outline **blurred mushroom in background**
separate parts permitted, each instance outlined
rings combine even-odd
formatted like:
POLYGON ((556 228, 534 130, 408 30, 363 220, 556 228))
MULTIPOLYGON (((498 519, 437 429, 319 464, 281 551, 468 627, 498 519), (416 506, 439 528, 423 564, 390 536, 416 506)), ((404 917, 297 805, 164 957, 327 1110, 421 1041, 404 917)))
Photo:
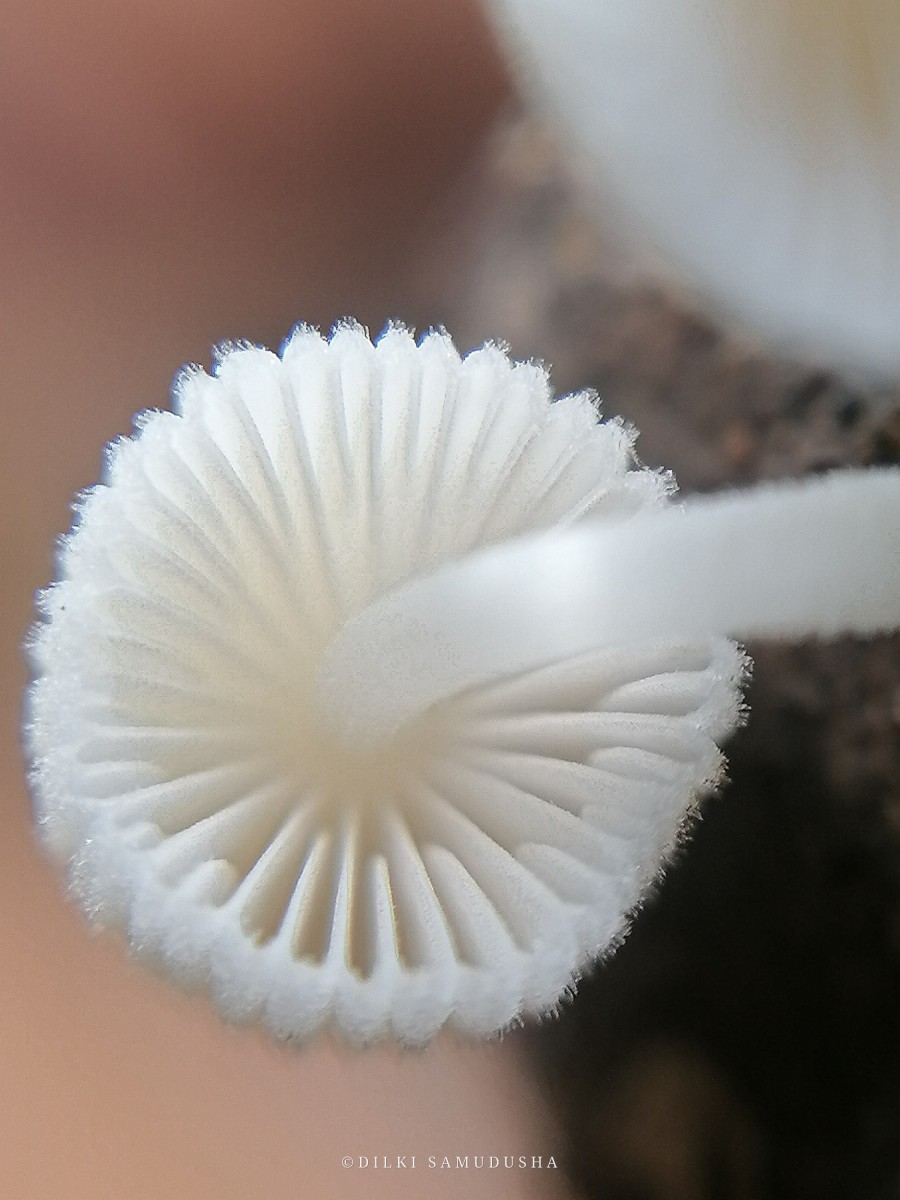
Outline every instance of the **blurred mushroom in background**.
POLYGON ((892 0, 703 0, 686 6, 646 0, 625 4, 598 0, 494 0, 488 5, 528 96, 552 114, 586 156, 599 204, 659 259, 657 271, 683 283, 714 319, 756 331, 777 348, 815 362, 844 366, 871 378, 897 378, 900 368, 900 11, 892 0))

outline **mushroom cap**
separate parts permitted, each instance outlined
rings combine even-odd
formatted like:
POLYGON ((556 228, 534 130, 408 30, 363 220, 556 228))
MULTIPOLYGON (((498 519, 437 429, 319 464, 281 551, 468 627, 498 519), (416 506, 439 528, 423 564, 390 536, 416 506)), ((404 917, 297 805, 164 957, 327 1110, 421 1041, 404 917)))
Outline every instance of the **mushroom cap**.
POLYGON ((702 0, 684 6, 653 0, 491 0, 499 31, 517 60, 526 86, 556 114, 587 154, 601 196, 655 248, 673 275, 688 285, 716 316, 727 313, 788 351, 871 374, 896 377, 900 369, 900 9, 893 0, 702 0))
POLYGON ((125 931, 131 952, 187 988, 209 990, 221 1015, 236 1022, 260 1021, 278 1038, 301 1040, 328 1026, 360 1044, 385 1036, 420 1045, 447 1023, 468 1034, 490 1035, 523 1016, 551 1011, 593 958, 615 943, 722 764, 717 744, 739 720, 743 656, 720 636, 615 646, 502 678, 441 700, 374 745, 354 746, 319 702, 317 672, 328 645, 347 621, 389 590, 486 545, 584 517, 615 524, 669 503, 671 478, 635 465, 632 430, 616 420, 600 423, 589 393, 551 401, 547 373, 490 344, 462 359, 444 333, 430 333, 417 345, 407 329, 391 325, 374 346, 360 327, 346 322, 328 340, 301 326, 277 355, 249 345, 224 346, 212 376, 191 367, 176 380, 174 411, 140 414, 134 435, 109 446, 102 481, 83 496, 29 642, 34 675, 27 703, 26 737, 35 810, 43 844, 67 870, 72 894, 97 926, 125 931))

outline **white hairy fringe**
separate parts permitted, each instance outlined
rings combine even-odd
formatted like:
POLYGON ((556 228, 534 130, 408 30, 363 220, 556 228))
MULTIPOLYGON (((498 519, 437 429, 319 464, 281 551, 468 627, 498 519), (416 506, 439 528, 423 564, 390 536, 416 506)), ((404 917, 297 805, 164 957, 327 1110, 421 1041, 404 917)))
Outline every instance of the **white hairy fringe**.
MULTIPOLYGON (((301 326, 279 356, 248 346, 224 347, 212 377, 191 368, 177 382, 174 413, 144 413, 133 436, 110 447, 103 481, 84 496, 30 642, 34 672, 26 729, 36 814, 46 848, 68 868, 72 891, 96 925, 124 930, 134 953, 187 987, 208 989, 228 1020, 262 1022, 280 1039, 305 1039, 327 1025, 359 1043, 386 1036, 421 1045, 446 1023, 472 1035, 490 1035, 524 1016, 550 1012, 593 958, 615 943, 670 853, 702 792, 716 783, 723 762, 717 745, 738 722, 744 657, 716 633, 619 643, 509 670, 409 714, 386 735, 352 742, 353 695, 344 714, 323 705, 320 675, 329 647, 347 623, 394 590, 488 546, 582 520, 610 529, 669 506, 670 477, 635 466, 632 430, 618 421, 599 423, 589 394, 552 401, 544 369, 515 363, 491 344, 461 360, 447 335, 431 333, 418 345, 402 326, 390 327, 373 347, 362 328, 347 322, 328 340, 301 326)), ((435 669, 427 629, 422 643, 386 644, 379 668, 387 679, 435 669)), ((553 623, 552 581, 539 569, 529 588, 545 596, 542 622, 553 623)))

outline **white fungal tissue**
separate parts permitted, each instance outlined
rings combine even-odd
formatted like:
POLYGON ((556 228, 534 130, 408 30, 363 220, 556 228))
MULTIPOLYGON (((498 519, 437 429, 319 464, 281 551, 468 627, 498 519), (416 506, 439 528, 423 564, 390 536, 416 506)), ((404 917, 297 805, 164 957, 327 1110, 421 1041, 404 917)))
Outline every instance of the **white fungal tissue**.
POLYGON ((900 7, 895 0, 693 0, 689 4, 655 0, 488 0, 500 32, 529 92, 559 119, 587 154, 601 195, 707 303, 715 316, 732 315, 789 350, 870 374, 900 376, 900 7))
MULTIPOLYGON (((745 658, 726 633, 759 632, 729 594, 686 619, 726 566, 706 511, 673 505, 671 477, 636 465, 632 431, 617 419, 600 423, 588 393, 551 400, 546 371, 489 345, 462 359, 443 332, 416 341, 404 327, 390 326, 374 346, 359 325, 343 323, 328 340, 301 326, 278 355, 245 344, 223 348, 212 376, 190 368, 176 382, 174 412, 142 413, 133 436, 110 445, 101 483, 86 493, 59 556, 59 581, 42 593, 29 648, 34 671, 25 731, 41 841, 67 870, 71 891, 96 926, 124 930, 133 953, 189 989, 207 989, 227 1020, 263 1023, 277 1038, 302 1040, 327 1027, 360 1044, 386 1036, 421 1045, 447 1023, 466 1034, 489 1035, 526 1016, 551 1012, 594 958, 615 944, 723 765, 718 745, 738 723, 745 658), (642 529, 670 540, 669 520, 688 535, 660 568, 660 601, 602 590, 614 567, 641 592, 654 580, 642 529), (694 590, 689 559, 712 529, 714 550, 698 554, 694 590)), ((847 494, 881 513, 894 504, 888 538, 866 546, 856 590, 869 593, 886 554, 897 554, 897 473, 846 481, 847 494)), ((757 561, 789 564, 797 547, 781 535, 784 505, 801 513, 801 542, 808 543, 820 494, 784 492, 763 514, 757 561)), ((836 626, 870 632, 897 620, 897 582, 881 580, 881 608, 865 617, 842 611, 836 626)), ((781 636, 819 629, 823 591, 840 572, 813 579, 813 615, 792 614, 781 636)))

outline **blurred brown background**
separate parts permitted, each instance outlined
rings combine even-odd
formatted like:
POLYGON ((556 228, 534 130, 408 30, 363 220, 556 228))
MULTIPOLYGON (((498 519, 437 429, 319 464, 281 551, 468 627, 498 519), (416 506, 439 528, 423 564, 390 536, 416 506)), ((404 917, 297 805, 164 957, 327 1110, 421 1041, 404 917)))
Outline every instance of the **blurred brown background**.
POLYGON ((773 360, 764 347, 722 332, 643 274, 582 192, 577 161, 535 120, 521 115, 476 3, 295 0, 76 4, 0 2, 0 340, 3 370, 0 536, 3 827, 0 1016, 0 1196, 31 1198, 292 1197, 557 1197, 579 1194, 610 1200, 891 1200, 900 1196, 900 676, 899 641, 785 649, 756 647, 751 722, 730 746, 731 779, 620 953, 600 968, 559 1020, 484 1048, 444 1042, 411 1057, 384 1048, 358 1056, 327 1043, 295 1054, 219 1025, 203 1002, 185 999, 129 965, 115 940, 89 938, 33 844, 16 737, 24 669, 17 646, 31 618, 32 591, 51 579, 53 538, 68 526, 70 494, 97 479, 102 443, 128 429, 135 409, 165 404, 170 377, 183 361, 207 363, 213 342, 239 336, 277 346, 296 319, 322 325, 352 313, 376 331, 392 316, 419 327, 446 323, 463 351, 492 336, 552 363, 558 391, 589 385, 643 431, 638 449, 647 464, 672 467, 688 491, 857 463, 900 462, 900 403, 895 389, 868 389, 812 365, 773 360), (555 1154, 571 1172, 433 1172, 404 1175, 342 1170, 341 1156, 448 1153, 555 1154))

